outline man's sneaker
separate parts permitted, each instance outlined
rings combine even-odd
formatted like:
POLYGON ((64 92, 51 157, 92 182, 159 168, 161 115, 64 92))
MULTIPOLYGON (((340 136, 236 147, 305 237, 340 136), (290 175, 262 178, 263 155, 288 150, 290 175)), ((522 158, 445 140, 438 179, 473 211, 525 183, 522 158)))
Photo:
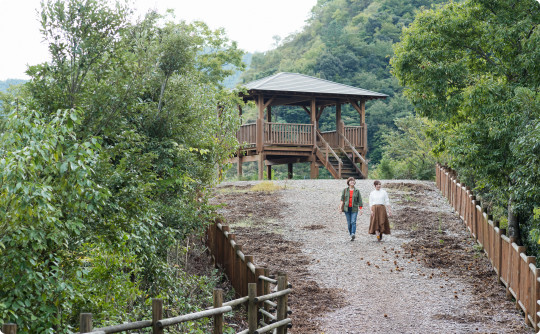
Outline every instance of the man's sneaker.
POLYGON ((351 241, 354 241, 355 240, 355 236, 353 233, 351 236, 351 241))

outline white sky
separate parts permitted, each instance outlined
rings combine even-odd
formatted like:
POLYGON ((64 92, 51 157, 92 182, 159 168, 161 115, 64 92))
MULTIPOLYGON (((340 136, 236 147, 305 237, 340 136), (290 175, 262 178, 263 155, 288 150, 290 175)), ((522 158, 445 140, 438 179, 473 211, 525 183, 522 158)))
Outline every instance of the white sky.
MULTIPOLYGON (((131 0, 139 16, 151 9, 156 9, 163 14, 167 8, 175 9, 176 19, 191 22, 196 20, 205 21, 213 30, 221 27, 225 28, 228 38, 238 42, 239 47, 249 52, 270 50, 274 43, 273 36, 277 35, 283 38, 292 33, 301 30, 310 14, 311 10, 318 0, 131 0)), ((27 66, 37 64, 48 60, 48 51, 40 35, 37 9, 40 9, 40 0, 0 0, 0 60, 0 80, 5 80, 9 78, 28 79, 25 73, 27 66)))

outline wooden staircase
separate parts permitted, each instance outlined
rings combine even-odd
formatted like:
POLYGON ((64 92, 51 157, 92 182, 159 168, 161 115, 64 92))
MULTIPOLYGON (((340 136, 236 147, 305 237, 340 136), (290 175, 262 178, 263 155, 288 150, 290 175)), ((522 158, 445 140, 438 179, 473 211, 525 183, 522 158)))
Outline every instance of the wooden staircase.
MULTIPOLYGON (((314 152, 318 163, 322 164, 330 173, 335 179, 345 179, 352 177, 359 179, 365 179, 365 176, 355 163, 351 159, 343 148, 339 148, 337 154, 323 138, 317 130, 318 143, 315 147, 314 152)), ((357 151, 353 150, 357 155, 359 155, 357 151)), ((347 144, 351 144, 347 142, 347 144)))
MULTIPOLYGON (((353 177, 357 179, 364 179, 364 177, 359 170, 357 166, 355 166, 351 159, 343 152, 336 153, 342 162, 341 173, 341 178, 346 179, 350 177, 353 177)), ((329 156, 329 163, 337 169, 338 163, 337 159, 333 156, 329 156)))

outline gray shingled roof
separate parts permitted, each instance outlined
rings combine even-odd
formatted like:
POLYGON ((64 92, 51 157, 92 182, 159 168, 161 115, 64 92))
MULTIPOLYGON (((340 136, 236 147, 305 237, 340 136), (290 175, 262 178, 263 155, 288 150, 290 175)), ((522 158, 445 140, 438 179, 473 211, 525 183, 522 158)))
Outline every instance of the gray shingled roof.
POLYGON ((291 92, 317 94, 332 94, 358 96, 368 96, 374 98, 383 98, 388 97, 388 95, 330 81, 301 74, 295 73, 281 72, 274 75, 250 82, 243 85, 249 90, 291 92))

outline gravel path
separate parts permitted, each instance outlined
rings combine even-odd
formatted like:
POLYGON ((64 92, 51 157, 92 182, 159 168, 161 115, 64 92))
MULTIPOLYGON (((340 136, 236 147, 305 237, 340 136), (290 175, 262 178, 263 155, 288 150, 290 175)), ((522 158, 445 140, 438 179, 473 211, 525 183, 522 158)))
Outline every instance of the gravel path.
MULTIPOLYGON (((479 298, 472 293, 471 284, 445 276, 440 269, 426 267, 417 258, 406 256, 402 245, 411 240, 406 238, 406 232, 394 227, 391 216, 392 235, 385 235, 382 242, 377 242, 374 236, 367 234, 369 223, 369 208, 358 216, 356 240, 351 242, 347 230, 345 215, 338 213, 339 198, 346 180, 288 180, 273 182, 286 188, 280 191, 283 210, 279 223, 284 239, 302 243, 302 251, 311 261, 308 267, 310 277, 305 278, 315 280, 321 287, 342 290, 345 306, 318 318, 323 333, 533 333, 532 328, 525 326, 523 316, 515 310, 488 312, 475 306, 474 300, 479 298), (321 225, 325 228, 309 228, 321 225)), ((427 214, 430 210, 452 215, 452 209, 436 189, 433 182, 411 181, 383 181, 383 189, 391 183, 410 182, 432 189, 422 200, 421 209, 427 214)), ((372 180, 358 180, 356 186, 360 189, 366 208, 370 192, 373 188, 372 180)), ((398 192, 388 189, 394 215, 398 215, 407 205, 398 200, 398 192)), ((248 185, 258 182, 235 182, 234 185, 248 185)), ((507 301, 500 300, 506 307, 513 304, 507 301)))

